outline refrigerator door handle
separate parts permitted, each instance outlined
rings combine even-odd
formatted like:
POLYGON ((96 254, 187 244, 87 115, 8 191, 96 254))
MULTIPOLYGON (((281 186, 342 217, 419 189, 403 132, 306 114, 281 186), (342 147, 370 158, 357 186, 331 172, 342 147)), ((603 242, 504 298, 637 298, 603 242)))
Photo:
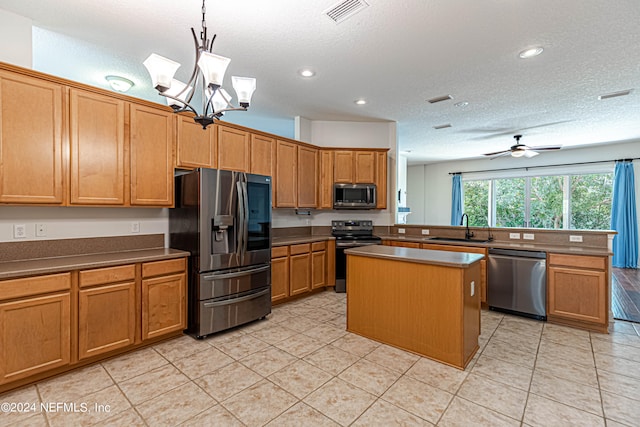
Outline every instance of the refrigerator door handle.
POLYGON ((262 272, 266 271, 270 269, 270 265, 266 265, 259 267, 226 273, 217 273, 219 274, 214 273, 206 276, 202 276, 202 280, 210 281, 224 279, 234 278, 262 272))
POLYGON ((237 216, 238 220, 237 235, 237 242, 236 255, 241 256, 244 252, 244 230, 245 224, 244 199, 244 193, 242 187, 242 183, 240 179, 236 181, 236 187, 238 199, 238 203, 237 216))
POLYGON ((206 303, 203 304, 204 307, 207 308, 223 306, 237 303, 249 300, 258 298, 266 294, 271 292, 271 288, 264 289, 265 290, 237 298, 232 298, 214 302, 206 303))
POLYGON ((244 218, 243 237, 243 241, 242 254, 246 253, 248 246, 248 227, 249 217, 248 196, 247 181, 246 174, 244 173, 242 174, 243 178, 242 186, 243 194, 243 202, 244 218))

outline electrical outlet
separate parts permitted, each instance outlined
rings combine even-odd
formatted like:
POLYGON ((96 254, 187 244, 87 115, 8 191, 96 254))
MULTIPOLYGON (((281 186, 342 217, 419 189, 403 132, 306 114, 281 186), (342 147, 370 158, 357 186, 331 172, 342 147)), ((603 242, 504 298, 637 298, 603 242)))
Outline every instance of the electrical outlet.
POLYGON ((509 238, 512 239, 520 239, 520 233, 509 233, 509 238))
POLYGON ((470 289, 471 287, 471 292, 470 296, 474 296, 475 294, 475 282, 473 281, 471 281, 470 286, 471 284, 470 289))
POLYGON ((572 242, 583 242, 583 236, 581 235, 570 235, 569 237, 569 241, 572 242))
POLYGON ((524 240, 534 240, 534 234, 532 233, 523 233, 523 236, 522 236, 524 240))
POLYGON ((399 234, 405 234, 405 229, 403 228, 399 228, 398 231, 399 234))
POLYGON ((37 224, 36 225, 36 236, 38 237, 42 237, 46 236, 46 225, 41 223, 37 224))
POLYGON ((16 239, 20 239, 25 238, 27 237, 26 232, 26 225, 24 224, 14 224, 13 235, 15 240, 16 239))
POLYGON ((139 233, 140 231, 140 223, 138 222, 132 222, 131 225, 131 230, 130 228, 131 233, 139 233))
POLYGON ((421 231, 422 235, 429 235, 430 233, 429 229, 422 229, 421 231))

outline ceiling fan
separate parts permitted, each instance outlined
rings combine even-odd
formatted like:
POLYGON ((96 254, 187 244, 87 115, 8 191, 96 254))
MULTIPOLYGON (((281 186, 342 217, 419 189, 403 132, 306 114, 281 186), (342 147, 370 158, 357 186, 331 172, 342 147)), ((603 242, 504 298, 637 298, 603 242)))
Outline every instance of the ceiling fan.
POLYGON ((520 143, 520 139, 522 138, 522 135, 514 135, 514 139, 516 140, 516 144, 512 146, 506 150, 490 153, 485 153, 484 156, 493 156, 491 160, 498 157, 504 156, 509 154, 513 157, 525 157, 530 158, 535 156, 539 154, 538 151, 546 151, 557 150, 561 149, 561 146, 532 147, 530 147, 520 143))

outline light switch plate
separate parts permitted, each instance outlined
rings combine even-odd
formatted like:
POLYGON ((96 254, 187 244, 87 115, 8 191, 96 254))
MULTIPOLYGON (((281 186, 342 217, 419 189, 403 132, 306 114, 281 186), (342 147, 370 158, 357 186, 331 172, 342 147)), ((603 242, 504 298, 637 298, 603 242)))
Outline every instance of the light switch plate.
POLYGON ((429 235, 430 232, 429 229, 422 229, 421 231, 422 235, 429 235))
POLYGON ((520 239, 520 233, 509 233, 509 238, 512 239, 520 239))
POLYGON ((46 225, 42 223, 38 223, 37 225, 36 223, 36 236, 38 237, 42 237, 46 236, 46 225))
POLYGON ((526 240, 534 240, 534 234, 532 233, 523 233, 523 239, 526 240))
POLYGON ((140 223, 136 221, 131 223, 131 233, 139 233, 140 231, 140 223))
POLYGON ((569 237, 569 241, 572 242, 583 242, 583 236, 579 235, 570 235, 569 237))
POLYGON ((399 228, 398 231, 399 234, 405 234, 405 229, 403 228, 399 228))

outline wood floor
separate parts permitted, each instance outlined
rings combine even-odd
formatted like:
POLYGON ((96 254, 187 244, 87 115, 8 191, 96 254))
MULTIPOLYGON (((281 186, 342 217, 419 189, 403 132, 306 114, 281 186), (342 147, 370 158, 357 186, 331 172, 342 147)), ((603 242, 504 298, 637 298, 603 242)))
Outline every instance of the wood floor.
POLYGON ((618 319, 631 321, 640 323, 640 269, 613 268, 612 281, 612 309, 614 318, 618 319))

